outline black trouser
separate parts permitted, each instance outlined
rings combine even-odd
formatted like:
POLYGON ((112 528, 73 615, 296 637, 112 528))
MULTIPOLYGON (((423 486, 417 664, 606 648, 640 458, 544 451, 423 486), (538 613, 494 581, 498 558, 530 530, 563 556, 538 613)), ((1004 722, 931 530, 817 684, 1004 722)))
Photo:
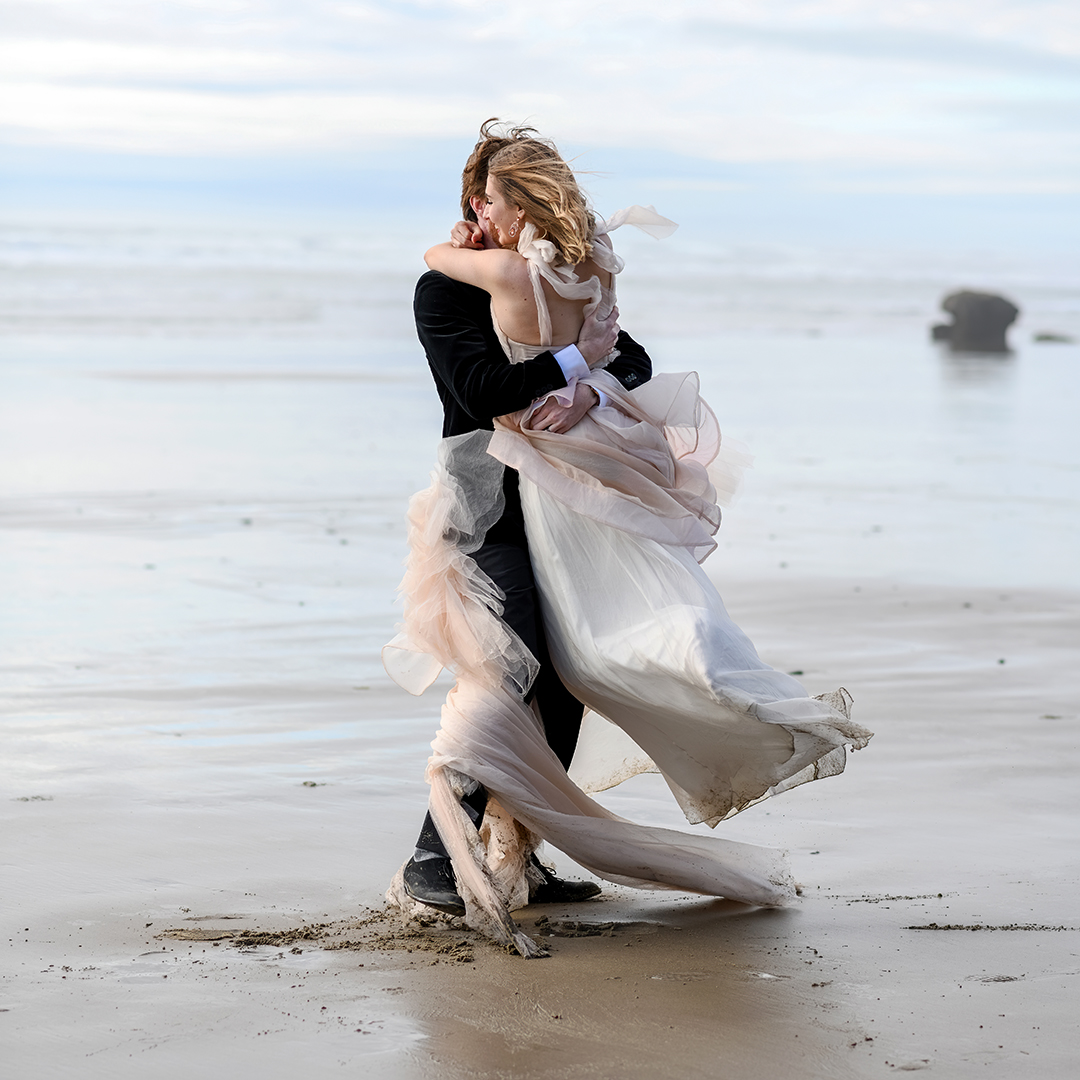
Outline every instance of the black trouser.
MULTIPOLYGON (((569 769, 581 725, 583 706, 564 686, 554 669, 548 653, 537 591, 528 552, 524 547, 510 543, 491 543, 484 545, 473 554, 476 563, 505 594, 503 620, 522 640, 539 662, 540 669, 525 701, 536 698, 542 717, 547 741, 565 768, 569 769)), ((443 855, 447 853, 428 814, 416 846, 421 849, 443 855)), ((488 796, 482 787, 462 801, 478 825, 488 796)))

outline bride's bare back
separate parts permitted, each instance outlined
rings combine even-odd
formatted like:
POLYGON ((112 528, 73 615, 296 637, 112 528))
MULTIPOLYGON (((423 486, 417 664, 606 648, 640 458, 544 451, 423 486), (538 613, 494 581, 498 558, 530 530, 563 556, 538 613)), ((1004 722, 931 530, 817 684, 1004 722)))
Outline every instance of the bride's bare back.
MULTIPOLYGON (((568 299, 560 296, 545 278, 540 279, 551 324, 551 342, 542 342, 539 315, 527 260, 515 252, 507 252, 512 258, 508 262, 505 282, 491 292, 495 319, 508 338, 524 344, 537 345, 546 344, 565 345, 576 341, 580 333, 588 299, 568 299)), ((611 275, 589 259, 574 268, 579 281, 586 281, 597 276, 604 288, 611 288, 611 275)))

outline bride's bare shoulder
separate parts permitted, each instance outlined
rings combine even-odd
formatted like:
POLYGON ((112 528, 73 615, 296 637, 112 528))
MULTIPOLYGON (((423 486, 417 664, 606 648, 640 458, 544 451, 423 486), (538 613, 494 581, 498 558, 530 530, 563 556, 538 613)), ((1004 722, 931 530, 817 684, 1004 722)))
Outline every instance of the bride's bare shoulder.
POLYGON ((593 277, 598 277, 604 288, 610 288, 612 283, 612 274, 596 263, 591 257, 574 267, 578 280, 585 281, 593 277))
POLYGON ((527 279, 528 273, 525 259, 513 251, 501 249, 475 250, 455 247, 448 242, 432 247, 425 255, 425 260, 429 268, 440 272, 456 280, 478 286, 486 291, 516 285, 523 275, 527 279))
POLYGON ((491 272, 503 283, 509 285, 516 285, 529 281, 529 274, 528 261, 515 250, 507 249, 495 249, 484 253, 493 257, 490 262, 491 272))

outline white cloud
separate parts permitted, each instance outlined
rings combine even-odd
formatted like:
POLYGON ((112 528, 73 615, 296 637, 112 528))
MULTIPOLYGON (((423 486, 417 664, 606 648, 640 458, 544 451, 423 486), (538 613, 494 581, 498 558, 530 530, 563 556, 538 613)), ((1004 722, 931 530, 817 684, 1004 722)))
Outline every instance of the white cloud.
POLYGON ((0 5, 8 33, 0 51, 0 132, 7 141, 167 154, 235 154, 353 149, 375 136, 470 138, 487 115, 530 118, 548 134, 581 145, 678 152, 716 162, 832 165, 841 170, 894 170, 896 184, 1058 189, 1080 173, 1075 133, 1080 92, 1080 4, 1014 0, 948 0, 883 4, 876 0, 678 0, 660 5, 632 0, 548 0, 541 15, 533 0, 441 0, 355 3, 348 0, 98 0, 11 0, 0 5))
POLYGON ((26 83, 9 85, 0 108, 0 126, 48 142, 125 151, 235 155, 247 153, 331 148, 352 149, 365 137, 399 136, 404 130, 417 138, 441 137, 449 127, 464 128, 464 118, 476 116, 478 107, 395 95, 340 94, 321 93, 244 95, 119 88, 76 88, 26 83), (33 125, 20 125, 21 115, 33 111, 33 125))

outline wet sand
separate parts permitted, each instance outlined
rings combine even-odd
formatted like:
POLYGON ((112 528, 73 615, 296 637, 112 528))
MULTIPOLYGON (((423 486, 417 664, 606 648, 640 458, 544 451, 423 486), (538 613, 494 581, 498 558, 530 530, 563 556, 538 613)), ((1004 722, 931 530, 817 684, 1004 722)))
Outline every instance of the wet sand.
MULTIPOLYGON (((116 685, 108 696, 55 689, 37 696, 25 722, 8 721, 8 752, 20 779, 3 800, 8 936, 2 1016, 10 1075, 180 1076, 233 1068, 270 1077, 357 1066, 386 1077, 738 1076, 768 1068, 799 1077, 863 1077, 922 1067, 950 1076, 1069 1076, 1079 1032, 1074 1005, 1080 969, 1080 921, 1075 917, 1079 677, 1074 664, 1080 596, 852 585, 831 581, 785 589, 748 583, 728 587, 729 603, 772 662, 804 674, 811 689, 832 686, 840 670, 876 740, 840 776, 802 788, 721 826, 731 837, 787 847, 805 894, 799 908, 776 912, 684 895, 606 888, 602 899, 577 906, 525 909, 521 922, 615 924, 599 936, 548 936, 552 957, 529 963, 474 940, 469 963, 425 949, 383 948, 358 921, 381 908, 380 892, 408 848, 424 800, 420 768, 438 700, 412 702, 381 681, 340 693, 247 683, 231 693, 230 711, 263 715, 260 739, 169 732, 169 721, 188 706, 183 693, 116 685), (163 936, 168 930, 293 930, 312 923, 328 923, 326 939, 249 947, 163 936), (67 736, 64 722, 103 708, 130 719, 138 733, 101 735, 107 745, 87 748, 67 736), (311 725, 300 737, 269 738, 265 716, 302 714, 311 725), (358 948, 324 949, 334 940, 358 940, 358 948)), ((610 806, 644 820, 677 824, 677 812, 655 777, 642 777, 605 796, 610 806)), ((471 940, 459 930, 434 928, 436 942, 471 940)))
MULTIPOLYGON (((787 848, 805 894, 799 907, 772 913, 699 897, 607 887, 596 902, 520 912, 527 929, 546 916, 551 957, 527 963, 453 928, 431 928, 423 941, 390 940, 380 895, 413 841, 426 798, 422 767, 441 704, 437 690, 414 700, 387 682, 376 656, 393 623, 404 495, 422 482, 431 448, 399 441, 370 468, 356 465, 371 436, 354 419, 370 391, 363 372, 342 374, 328 360, 317 379, 132 378, 103 358, 89 374, 44 365, 8 378, 7 439, 20 453, 18 471, 5 476, 2 842, 5 942, 0 1028, 6 1074, 17 1076, 161 1077, 349 1072, 394 1077, 538 1078, 774 1075, 855 1079, 923 1069, 951 1077, 1069 1077, 1076 1066, 1080 918, 1076 918, 1080 671, 1080 594, 1060 589, 915 584, 885 575, 798 576, 797 567, 765 573, 736 544, 717 553, 713 570, 730 609, 770 663, 800 676, 812 694, 844 684, 855 697, 855 717, 878 734, 843 775, 800 788, 720 826, 723 836, 787 848), (318 923, 319 931, 242 948, 238 932, 293 932, 318 923)), ((679 812, 657 777, 639 777, 600 798, 627 817, 679 827, 679 812)), ((406 373, 392 399, 430 419, 429 386, 406 373)), ((766 519, 750 496, 738 512, 766 519)), ((560 873, 576 869, 554 852, 560 873)))

